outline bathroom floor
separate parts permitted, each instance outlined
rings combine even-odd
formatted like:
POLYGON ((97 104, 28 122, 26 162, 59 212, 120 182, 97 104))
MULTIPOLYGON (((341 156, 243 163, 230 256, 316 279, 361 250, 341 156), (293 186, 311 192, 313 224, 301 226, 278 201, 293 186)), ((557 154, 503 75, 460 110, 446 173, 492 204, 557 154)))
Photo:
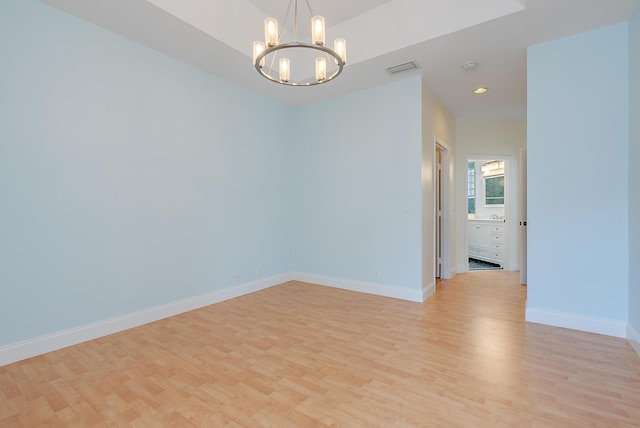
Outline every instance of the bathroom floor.
POLYGON ((469 269, 472 270, 501 270, 502 268, 499 264, 478 260, 473 258, 469 258, 469 269))

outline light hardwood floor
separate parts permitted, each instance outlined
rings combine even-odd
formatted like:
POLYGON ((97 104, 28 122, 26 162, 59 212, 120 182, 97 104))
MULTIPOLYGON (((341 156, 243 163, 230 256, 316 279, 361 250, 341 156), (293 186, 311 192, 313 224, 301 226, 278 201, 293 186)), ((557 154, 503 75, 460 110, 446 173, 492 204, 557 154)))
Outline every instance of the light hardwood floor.
POLYGON ((88 427, 111 426, 154 427, 325 427, 439 427, 640 427, 640 359, 625 340, 523 322, 526 287, 519 285, 517 272, 473 272, 440 282, 438 292, 424 304, 415 303, 293 282, 0 368, 0 427, 88 427))

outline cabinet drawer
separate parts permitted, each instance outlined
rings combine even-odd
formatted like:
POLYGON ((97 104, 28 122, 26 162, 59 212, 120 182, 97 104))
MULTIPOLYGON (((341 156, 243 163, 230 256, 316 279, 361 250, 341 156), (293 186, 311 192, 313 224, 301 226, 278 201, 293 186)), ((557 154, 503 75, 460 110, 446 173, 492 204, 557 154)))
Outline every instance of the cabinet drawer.
POLYGON ((502 251, 504 246, 504 243, 501 241, 492 241, 490 244, 490 250, 493 251, 499 250, 502 251))
POLYGON ((503 242, 503 235, 501 234, 492 233, 490 238, 492 244, 496 242, 503 242))
POLYGON ((504 225, 500 224, 501 225, 491 225, 490 230, 493 233, 503 233, 504 231, 504 225))
POLYGON ((499 263, 501 265, 504 260, 503 258, 502 251, 489 251, 489 256, 487 260, 490 260, 495 263, 499 263))
POLYGON ((490 252, 490 250, 473 246, 469 246, 469 257, 478 256, 484 257, 488 257, 490 252))

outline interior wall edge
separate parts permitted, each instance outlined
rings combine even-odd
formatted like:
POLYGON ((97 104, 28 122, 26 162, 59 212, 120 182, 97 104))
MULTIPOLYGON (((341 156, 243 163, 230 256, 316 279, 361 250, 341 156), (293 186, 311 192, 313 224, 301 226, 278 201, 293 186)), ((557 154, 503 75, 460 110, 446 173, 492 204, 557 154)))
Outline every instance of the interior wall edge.
POLYGON ((423 288, 422 293, 422 299, 423 303, 425 301, 435 294, 436 290, 436 286, 434 281, 423 288))
POLYGON ((637 331, 635 329, 631 324, 627 324, 627 339, 632 347, 636 352, 640 357, 640 333, 637 331))

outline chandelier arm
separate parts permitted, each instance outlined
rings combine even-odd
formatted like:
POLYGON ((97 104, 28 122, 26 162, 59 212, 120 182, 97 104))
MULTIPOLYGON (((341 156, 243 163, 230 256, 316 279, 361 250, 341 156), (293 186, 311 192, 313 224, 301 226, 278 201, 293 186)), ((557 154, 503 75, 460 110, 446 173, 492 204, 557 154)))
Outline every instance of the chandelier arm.
MULTIPOLYGON (((280 44, 284 31, 287 20, 290 12, 291 6, 291 5, 294 0, 290 0, 283 20, 280 29, 278 40, 278 44, 280 44)), ((294 17, 294 20, 297 19, 297 11, 296 13, 296 17, 294 17)), ((295 0, 296 2, 296 9, 297 7, 297 0, 295 0)))
POLYGON ((311 17, 315 16, 314 15, 314 14, 310 5, 309 0, 305 0, 311 17))
POLYGON ((274 51, 274 55, 272 57, 271 62, 269 68, 268 74, 271 75, 273 67, 276 61, 278 51, 274 51))
POLYGON ((339 69, 340 67, 337 60, 332 56, 328 54, 324 54, 327 56, 327 62, 328 66, 332 72, 335 70, 339 69))
POLYGON ((293 41, 296 42, 297 42, 297 35, 298 15, 298 0, 295 0, 295 4, 294 21, 294 32, 293 41))

